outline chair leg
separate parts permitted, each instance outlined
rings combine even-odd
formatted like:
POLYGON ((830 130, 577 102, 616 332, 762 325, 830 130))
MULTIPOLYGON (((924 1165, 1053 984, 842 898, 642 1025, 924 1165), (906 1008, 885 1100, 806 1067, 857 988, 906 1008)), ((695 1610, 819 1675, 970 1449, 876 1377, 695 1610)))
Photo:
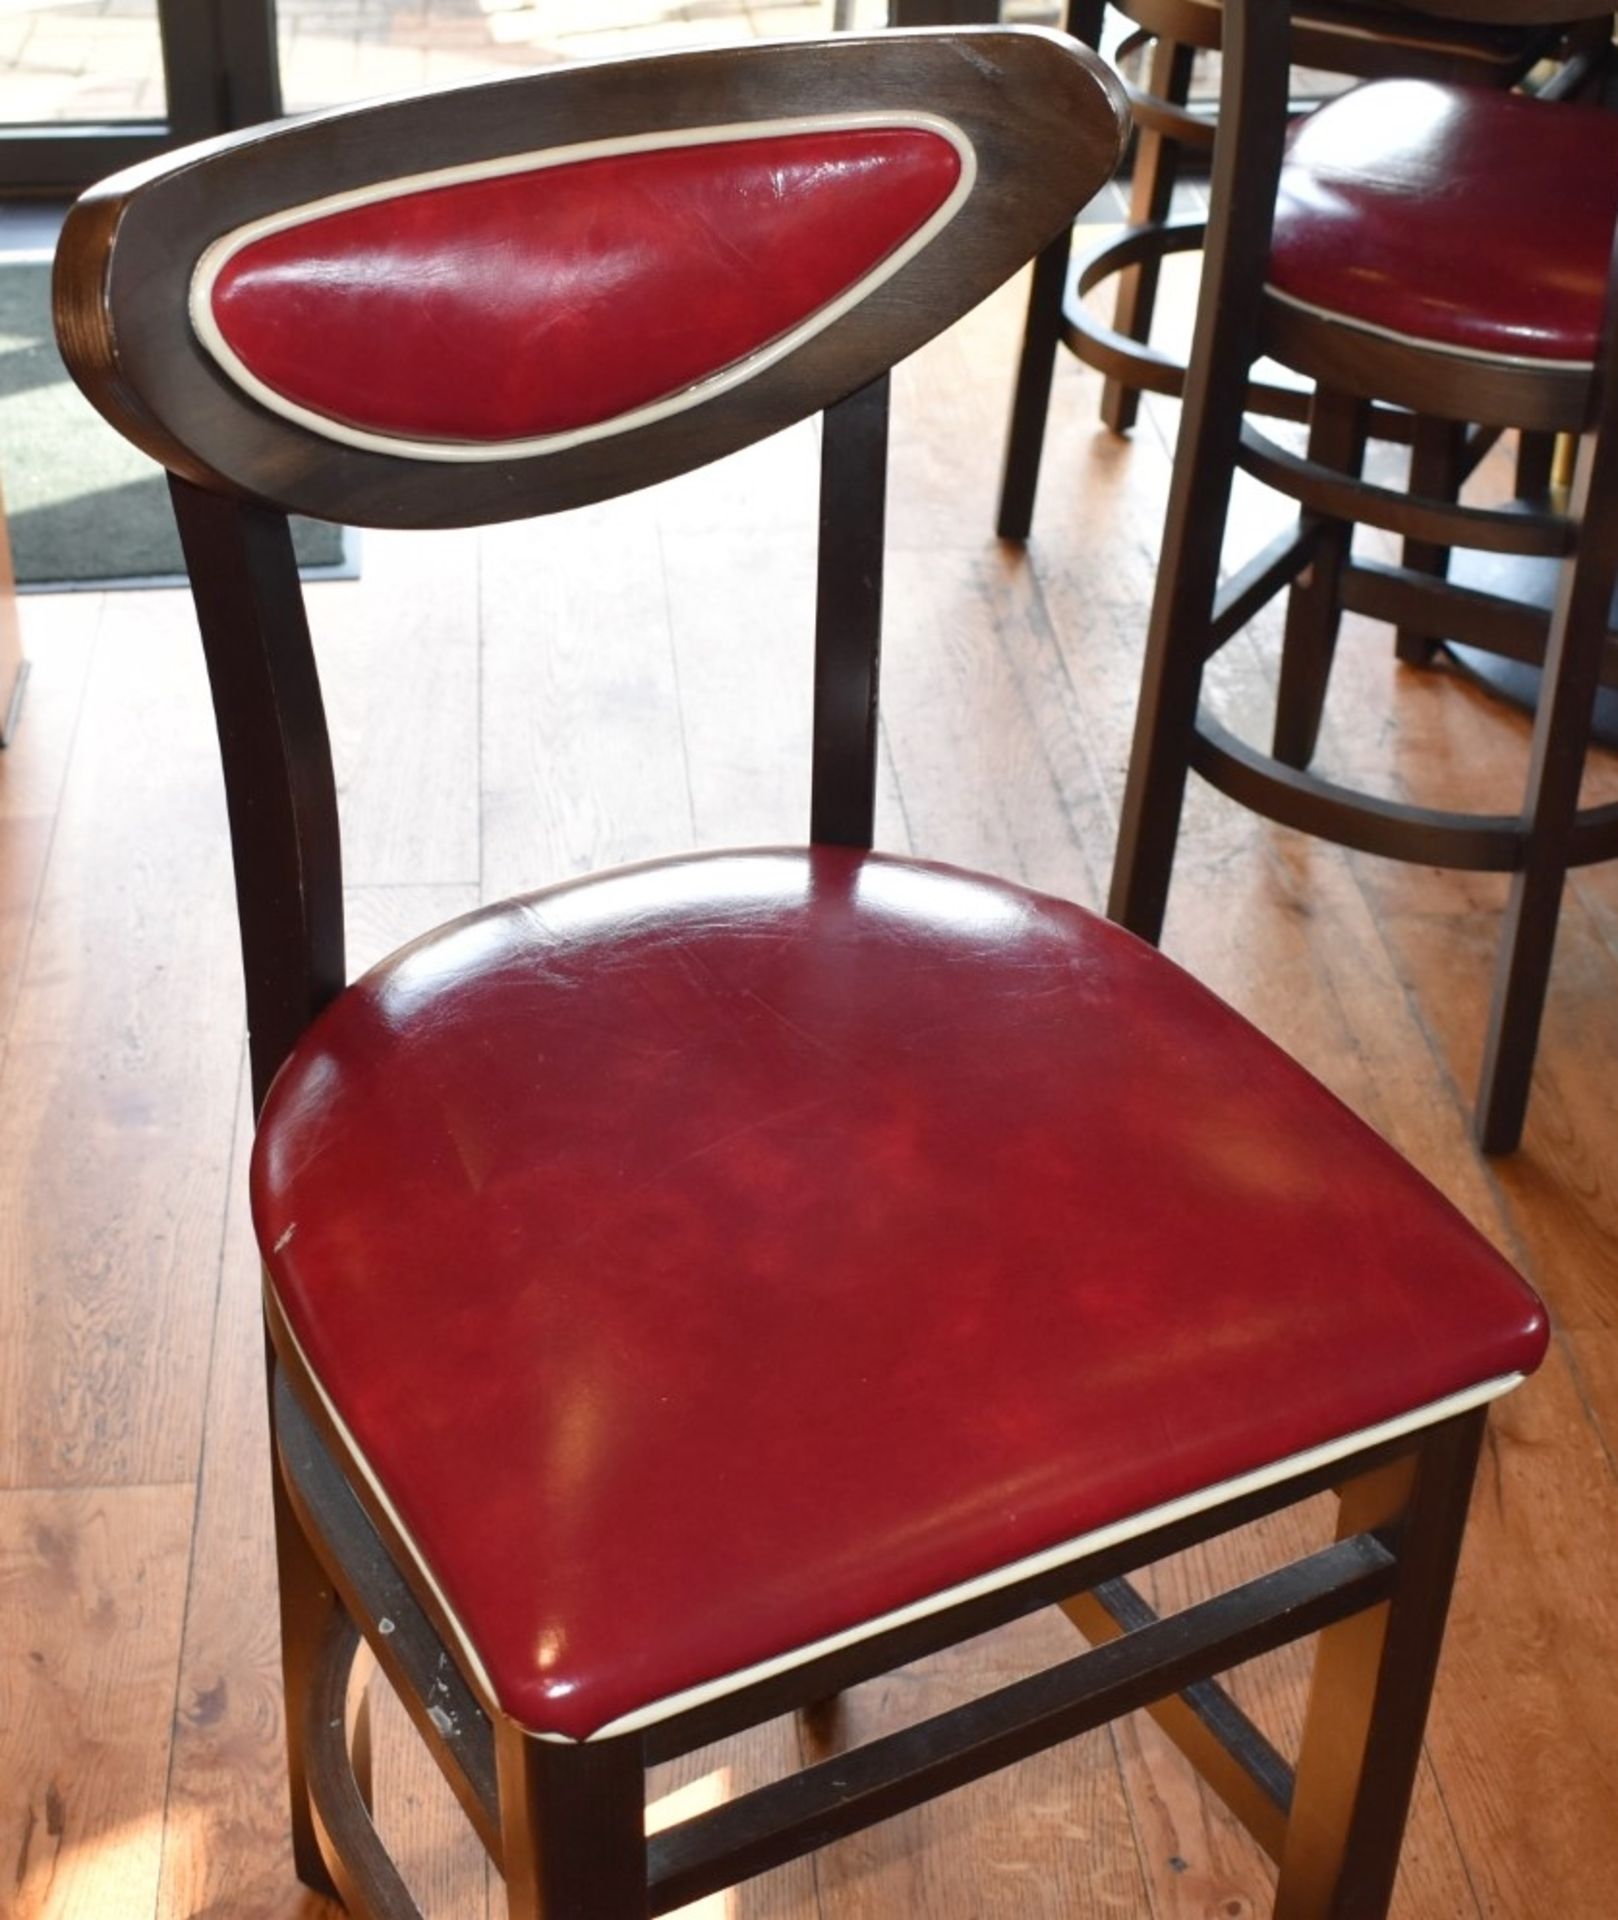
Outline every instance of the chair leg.
POLYGON ((309 1702, 320 1681, 323 1653, 334 1616, 342 1607, 289 1502, 277 1460, 272 1462, 275 1535, 281 1622, 282 1666, 294 1870, 302 1885, 333 1900, 341 1897, 322 1856, 310 1802, 305 1741, 309 1702))
MULTIPOLYGON (((1294 767, 1305 768, 1313 757, 1340 624, 1340 581, 1353 536, 1352 522, 1324 522, 1316 536, 1309 568, 1290 592, 1284 634, 1273 741, 1274 758, 1294 767)), ((1313 400, 1308 458, 1342 473, 1358 476, 1362 465, 1367 435, 1368 409, 1362 400, 1320 389, 1313 400)))
POLYGON ((1482 1410, 1448 1421, 1425 1437, 1415 1453, 1344 1488, 1338 1538, 1373 1529, 1390 1539, 1399 1560, 1393 1594, 1387 1602, 1327 1629, 1320 1638, 1274 1908, 1275 1920, 1382 1920, 1389 1907, 1485 1418, 1482 1410))
MULTIPOLYGON (((1415 421, 1409 484, 1413 494, 1450 501, 1458 499, 1466 451, 1467 429, 1464 423, 1423 416, 1415 421)), ((1417 667, 1427 666, 1442 642, 1443 637, 1401 627, 1396 634, 1395 653, 1400 662, 1417 667)), ((1403 565, 1411 570, 1441 577, 1448 571, 1449 548, 1407 538, 1403 551, 1403 565)))
POLYGON ((1027 539, 1030 530, 1046 428, 1056 353, 1060 341, 1071 248, 1071 231, 1065 228, 1035 259, 1006 445, 996 528, 999 538, 1020 542, 1027 539))
MULTIPOLYGON (((1144 127, 1138 134, 1133 164, 1130 221, 1132 227, 1158 225, 1167 219, 1178 173, 1179 145, 1144 127)), ((1120 273, 1113 324, 1116 332, 1143 343, 1149 338, 1159 278, 1159 261, 1149 260, 1120 273)), ((1195 49, 1161 37, 1153 47, 1148 88, 1154 97, 1183 107, 1189 95, 1195 49)), ((1140 391, 1110 377, 1104 385, 1101 407, 1102 422, 1115 433, 1127 434, 1137 421, 1140 391)))
POLYGON ((578 1745, 544 1741, 505 1721, 496 1726, 503 1859, 509 1920, 645 1920, 649 1907, 645 1837, 644 1748, 634 1736, 578 1745))

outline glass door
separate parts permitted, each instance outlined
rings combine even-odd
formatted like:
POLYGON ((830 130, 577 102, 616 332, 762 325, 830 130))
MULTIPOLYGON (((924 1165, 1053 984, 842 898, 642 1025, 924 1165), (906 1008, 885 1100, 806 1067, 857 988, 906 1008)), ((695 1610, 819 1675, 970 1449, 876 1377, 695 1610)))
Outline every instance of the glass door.
POLYGON ((71 194, 123 165, 197 138, 280 115, 281 105, 275 48, 275 0, 0 0, 0 193, 71 194))

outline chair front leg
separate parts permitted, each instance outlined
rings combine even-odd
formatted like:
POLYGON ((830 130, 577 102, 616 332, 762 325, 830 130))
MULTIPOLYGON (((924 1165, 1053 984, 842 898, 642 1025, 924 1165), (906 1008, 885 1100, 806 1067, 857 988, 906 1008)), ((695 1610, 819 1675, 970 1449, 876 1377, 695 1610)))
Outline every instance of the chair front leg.
POLYGON ((1431 1429, 1411 1455, 1344 1485, 1337 1537, 1375 1530, 1398 1556, 1391 1600, 1330 1627, 1320 1637, 1274 1909, 1275 1920, 1380 1920, 1388 1912, 1486 1415, 1479 1409, 1431 1429))
POLYGON ((503 1859, 509 1920, 645 1920, 649 1908, 645 1835, 645 1764, 643 1743, 633 1735, 596 1743, 566 1743, 542 1740, 503 1719, 496 1726, 503 1859))
MULTIPOLYGON (((323 1654, 335 1618, 342 1613, 341 1604, 290 1503, 275 1446, 272 1414, 272 1484, 281 1634, 283 1691, 294 1870, 302 1885, 331 1899, 341 1899, 320 1847, 310 1797, 306 1736, 310 1703, 320 1683, 323 1654)), ((274 1359, 269 1366, 273 1409, 274 1359)))

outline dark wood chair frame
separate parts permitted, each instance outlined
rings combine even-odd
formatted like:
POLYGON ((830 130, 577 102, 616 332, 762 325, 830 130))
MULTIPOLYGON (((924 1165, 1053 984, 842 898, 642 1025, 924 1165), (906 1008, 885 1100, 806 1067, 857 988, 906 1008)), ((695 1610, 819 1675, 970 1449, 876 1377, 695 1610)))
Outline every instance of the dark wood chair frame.
MULTIPOLYGON (((1186 775, 1193 768, 1218 789, 1274 820, 1350 847, 1400 860, 1513 875, 1475 1122, 1486 1151, 1508 1152, 1520 1141, 1564 878, 1569 867, 1618 856, 1618 806, 1577 807, 1596 688, 1618 678, 1606 631, 1618 559, 1618 445, 1611 293, 1596 382, 1577 371, 1468 360, 1307 317, 1266 296, 1264 284, 1285 117, 1286 70, 1278 49, 1286 0, 1231 0, 1207 269, 1154 603, 1109 914, 1154 941, 1161 931, 1186 775), (1440 810, 1350 790, 1309 772, 1342 609, 1394 622, 1418 659, 1442 635, 1545 666, 1523 804, 1517 814, 1479 815, 1440 810), (1204 665, 1276 593, 1291 590, 1272 754, 1238 740, 1198 706, 1204 665), (1582 434, 1579 472, 1568 508, 1456 505, 1459 484, 1482 446, 1507 424, 1534 434, 1582 434), (1286 452, 1242 417, 1243 378, 1262 352, 1311 376, 1318 385, 1306 457, 1286 452), (1238 466, 1301 503, 1299 521, 1220 585, 1221 556, 1233 475, 1238 466), (1444 575, 1454 547, 1562 563, 1555 612, 1444 575), (1376 402, 1423 410, 1408 493, 1365 483, 1359 469, 1376 402), (1403 565, 1353 557, 1349 548, 1355 523, 1405 536, 1403 565)), ((1533 18, 1534 8, 1475 0, 1471 17, 1533 18)))
MULTIPOLYGON (((1123 129, 1092 101, 1077 123, 1073 102, 1014 85, 1035 36, 946 34, 874 38, 827 81, 809 56, 762 49, 551 73, 242 136, 100 190, 71 216, 58 265, 59 327, 75 372, 105 414, 168 462, 222 745, 245 966, 254 1108, 300 1033, 345 984, 336 783, 286 511, 352 512, 371 524, 438 526, 558 510, 688 468, 824 408, 811 797, 815 841, 872 846, 889 363, 963 311, 1065 222, 1115 156, 1123 129), (539 100, 554 141, 678 102, 693 124, 805 111, 828 85, 842 108, 903 96, 955 116, 982 143, 983 213, 909 264, 881 294, 735 400, 636 433, 635 442, 448 472, 330 444, 245 402, 214 374, 179 319, 189 266, 212 235, 270 204, 388 173, 399 151, 445 159, 531 146, 539 100), (1008 192, 1027 169, 1044 184, 1008 192)), ((457 1660, 455 1636, 372 1487, 345 1467, 345 1447, 267 1288, 268 1362, 293 1841, 299 1877, 372 1920, 419 1920, 418 1909, 370 1821, 367 1721, 347 1708, 362 1643, 395 1687, 496 1865, 516 1920, 639 1920, 750 1876, 1138 1707, 1151 1709, 1280 1867, 1276 1912, 1292 1920, 1382 1915, 1390 1896, 1485 1416, 1481 1405, 1330 1459, 1316 1455, 1202 1513, 1168 1511, 1135 1537, 824 1655, 628 1735, 559 1745, 512 1723, 457 1660), (1053 1603, 1093 1645, 1071 1660, 645 1838, 644 1769, 1053 1603), (1333 1488, 1340 1499, 1336 1540, 1319 1551, 1160 1620, 1127 1580, 1132 1570, 1333 1488), (1241 1661, 1315 1632, 1322 1635, 1301 1754, 1295 1772, 1212 1678, 1241 1661)))
MULTIPOLYGON (((1127 87, 1136 128, 1129 220, 1123 231, 1072 259, 1072 235, 1059 236, 1035 267, 1009 422, 996 527, 1001 538, 1025 541, 1031 528, 1057 349, 1063 347, 1105 376, 1100 418, 1111 431, 1126 435, 1134 426, 1142 393, 1183 397, 1187 364, 1150 342, 1161 267, 1166 258, 1205 247, 1207 223, 1170 216, 1183 155, 1211 153, 1217 121, 1187 104, 1196 54, 1219 49, 1223 37, 1220 13, 1197 0, 1118 0, 1137 27, 1119 50, 1120 58, 1150 49, 1147 82, 1127 87), (1111 324, 1096 314, 1086 297, 1117 281, 1111 324)), ((1319 19, 1293 22, 1291 64, 1360 79, 1409 77, 1514 87, 1542 57, 1557 52, 1562 64, 1542 89, 1546 97, 1575 97, 1591 85, 1599 64, 1604 21, 1543 27, 1512 60, 1482 60, 1463 34, 1447 46, 1441 31, 1427 40, 1391 29, 1385 39, 1333 26, 1328 8, 1319 19)), ((1248 378, 1247 411, 1301 423, 1310 415, 1307 383, 1248 378)), ((1068 0, 1067 30, 1089 45, 1099 46, 1106 0, 1068 0)), ((1552 443, 1540 436, 1528 446, 1521 484, 1525 495, 1543 490, 1549 474, 1552 443)), ((1411 413, 1383 406, 1372 420, 1373 437, 1408 443, 1417 429, 1411 413)))

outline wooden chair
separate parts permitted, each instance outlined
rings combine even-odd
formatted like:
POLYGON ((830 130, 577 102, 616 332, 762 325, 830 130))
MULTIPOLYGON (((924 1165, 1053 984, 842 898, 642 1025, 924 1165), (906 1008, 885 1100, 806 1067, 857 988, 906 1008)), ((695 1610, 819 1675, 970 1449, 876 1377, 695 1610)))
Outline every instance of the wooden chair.
MULTIPOLYGON (((1161 267, 1166 258, 1203 247, 1205 223, 1170 216, 1184 155, 1211 150, 1218 119, 1188 105, 1195 58, 1220 48, 1223 36, 1222 0, 1112 0, 1134 28, 1119 51, 1122 58, 1150 51, 1146 84, 1128 88, 1136 135, 1128 224, 1070 264, 1071 237, 1063 234, 1040 259, 1033 282, 1007 439, 997 530, 1003 539, 1026 540, 1031 527, 1056 350, 1061 345, 1104 374, 1101 419, 1115 433, 1133 429, 1142 392, 1180 397, 1187 369, 1178 355, 1150 344, 1161 267), (1103 322, 1085 297, 1116 281, 1112 323, 1103 322)), ((1569 56, 1551 88, 1566 95, 1586 84, 1592 59, 1609 32, 1610 21, 1510 23, 1431 17, 1391 0, 1313 0, 1293 10, 1290 58, 1296 67, 1361 78, 1404 77, 1509 89, 1552 53, 1569 56)), ((1304 385, 1254 379, 1249 384, 1249 409, 1292 420, 1307 418, 1308 392, 1304 385)), ((1098 46, 1106 7, 1102 0, 1068 0, 1068 31, 1098 46)), ((1410 422, 1390 414, 1382 424, 1399 438, 1409 439, 1410 422)))
POLYGON ((416 1914, 372 1827, 342 1727, 357 1634, 396 1686, 504 1877, 513 1916, 597 1920, 661 1913, 1148 1703, 1280 1862, 1279 1912, 1374 1915, 1388 1900, 1486 1403, 1537 1365, 1547 1336, 1540 1304, 1446 1202, 1300 1069, 1151 949, 1072 906, 993 879, 871 851, 888 367, 968 309, 1069 221, 1114 165, 1126 127, 1118 88, 1094 56, 1054 34, 991 29, 765 46, 555 70, 235 136, 105 185, 74 209, 59 254, 58 326, 71 367, 105 415, 169 467, 219 719, 245 957, 257 1130, 251 1193, 266 1277, 293 1829, 299 1874, 367 1916, 416 1914), (424 529, 558 511, 678 474, 824 409, 810 846, 666 859, 484 907, 345 984, 334 783, 286 512, 424 529), (645 1838, 643 1768, 1054 1602, 1097 1644, 1049 1670, 645 1838), (1312 1555, 1159 1621, 1127 1582, 1131 1569, 1333 1487, 1342 1495, 1337 1539, 1312 1555), (1318 1630, 1322 1645, 1297 1775, 1210 1679, 1243 1659, 1318 1630))
MULTIPOLYGON (((1595 108, 1411 83, 1374 83, 1320 109, 1297 129, 1282 167, 1286 72, 1265 37, 1282 30, 1279 0, 1246 0, 1245 37, 1229 68, 1221 115, 1241 130, 1217 154, 1215 221, 1151 628, 1110 906, 1113 917, 1154 940, 1161 926, 1187 770, 1269 817, 1348 846, 1412 862, 1512 874, 1477 1112, 1477 1134, 1488 1151, 1508 1151, 1520 1140, 1564 879, 1569 866, 1618 855, 1618 807, 1577 807, 1597 683, 1614 675, 1604 637, 1618 559, 1618 455, 1610 361, 1610 260, 1618 211, 1618 121, 1595 108), (1448 813, 1345 788, 1309 772, 1342 609, 1393 621, 1418 653, 1444 636, 1546 664, 1521 810, 1499 816, 1448 813), (1266 755, 1197 711, 1205 661, 1279 591, 1290 591, 1272 754, 1266 755), (1502 427, 1584 436, 1571 505, 1456 506, 1459 482, 1481 447, 1502 427), (1263 351, 1318 383, 1306 458, 1285 450, 1240 417, 1243 375, 1263 351), (1300 503, 1298 524, 1218 587, 1231 478, 1238 465, 1300 503), (1365 442, 1383 405, 1418 410, 1428 419, 1415 449, 1408 492, 1359 478, 1365 442), (1519 596, 1486 555, 1561 567, 1553 617, 1519 596), (1357 523, 1406 537, 1403 565, 1351 553, 1357 523), (1476 550, 1493 589, 1446 576, 1451 549, 1476 550)), ((1501 0, 1500 18, 1531 19, 1536 9, 1501 0)))

